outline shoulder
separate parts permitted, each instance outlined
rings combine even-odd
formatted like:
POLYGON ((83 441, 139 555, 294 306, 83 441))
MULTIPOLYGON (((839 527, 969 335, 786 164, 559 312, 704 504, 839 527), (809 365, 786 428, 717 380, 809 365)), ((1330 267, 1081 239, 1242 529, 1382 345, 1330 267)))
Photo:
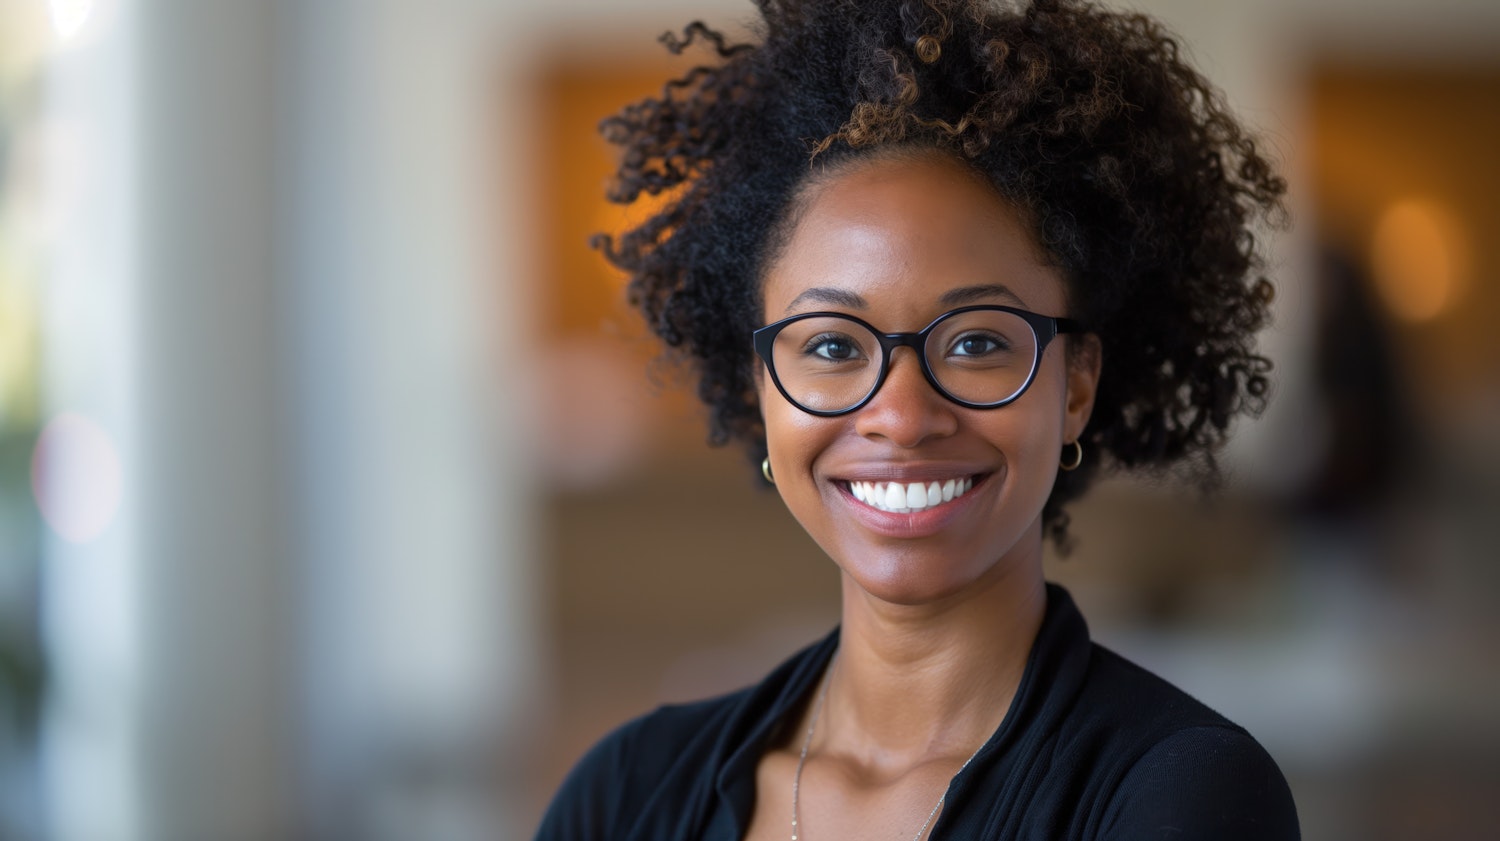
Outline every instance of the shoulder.
POLYGON ((1300 838, 1295 807, 1283 774, 1268 753, 1248 732, 1160 677, 1102 647, 1094 646, 1091 679, 1081 701, 1082 712, 1115 731, 1119 772, 1101 823, 1102 837, 1110 839, 1214 839, 1222 841, 1300 838))
POLYGON ((1288 785, 1276 763, 1252 737, 1236 727, 1202 726, 1172 731, 1142 755, 1121 780, 1104 819, 1104 839, 1213 839, 1217 841, 1295 839, 1300 837, 1295 808, 1288 785))
POLYGON ((548 839, 588 839, 612 837, 631 823, 629 812, 650 798, 666 779, 678 779, 677 786, 712 785, 698 773, 685 779, 671 772, 685 761, 700 763, 712 748, 704 739, 742 700, 748 690, 693 703, 665 705, 620 725, 594 745, 574 766, 550 804, 536 836, 537 841, 548 839))
POLYGON ((1238 729, 1236 725, 1175 685, 1143 667, 1098 644, 1091 644, 1091 654, 1087 680, 1079 700, 1080 705, 1101 715, 1121 717, 1120 723, 1146 735, 1155 735, 1194 726, 1220 726, 1238 729))

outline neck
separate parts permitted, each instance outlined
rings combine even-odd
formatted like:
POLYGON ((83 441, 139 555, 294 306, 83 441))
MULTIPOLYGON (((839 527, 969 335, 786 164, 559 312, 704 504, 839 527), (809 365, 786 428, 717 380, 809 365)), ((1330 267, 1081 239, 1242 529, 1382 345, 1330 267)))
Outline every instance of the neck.
POLYGON ((941 605, 899 606, 873 599, 845 575, 843 620, 837 665, 830 679, 827 743, 876 765, 910 765, 943 758, 968 757, 1001 723, 1017 690, 1046 607, 1045 585, 1038 566, 1028 566, 979 584, 941 605))

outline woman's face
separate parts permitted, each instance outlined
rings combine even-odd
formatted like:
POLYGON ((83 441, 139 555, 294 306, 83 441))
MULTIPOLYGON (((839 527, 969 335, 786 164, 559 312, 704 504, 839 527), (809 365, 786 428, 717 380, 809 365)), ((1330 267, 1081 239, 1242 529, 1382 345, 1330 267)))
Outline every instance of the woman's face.
MULTIPOLYGON (((782 397, 761 367, 758 387, 776 486, 794 516, 855 584, 877 599, 900 604, 922 604, 955 597, 976 585, 1022 575, 1028 587, 1040 577, 1042 509, 1054 482, 1063 446, 1080 436, 1091 408, 1098 375, 1098 352, 1081 353, 1070 366, 1064 340, 1047 346, 1032 385, 1017 401, 997 409, 967 409, 945 399, 924 379, 916 353, 907 347, 894 350, 887 379, 867 405, 839 417, 818 417, 802 411, 782 397), (945 486, 950 480, 973 488, 945 502, 905 513, 888 512, 856 498, 854 483, 885 498, 892 483, 945 486)), ((803 312, 834 311, 856 316, 884 332, 916 332, 950 309, 973 304, 1007 305, 1053 316, 1065 316, 1066 291, 1060 274, 1044 262, 1040 248, 1018 214, 999 194, 953 160, 936 154, 915 158, 864 161, 812 188, 803 198, 803 210, 782 251, 768 267, 762 291, 766 324, 803 312)))

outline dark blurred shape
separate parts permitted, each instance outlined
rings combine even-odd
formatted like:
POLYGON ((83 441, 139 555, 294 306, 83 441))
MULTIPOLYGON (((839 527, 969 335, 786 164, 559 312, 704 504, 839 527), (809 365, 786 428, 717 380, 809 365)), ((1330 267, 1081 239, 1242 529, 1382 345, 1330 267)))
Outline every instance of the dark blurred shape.
POLYGON ((1421 432, 1410 413, 1411 397, 1396 363, 1396 352, 1387 317, 1377 308, 1368 271, 1343 249, 1330 245, 1322 249, 1317 275, 1318 297, 1314 371, 1316 384, 1325 406, 1329 432, 1320 465, 1301 500, 1304 513, 1320 519, 1344 519, 1365 514, 1388 503, 1401 484, 1424 459, 1421 432))

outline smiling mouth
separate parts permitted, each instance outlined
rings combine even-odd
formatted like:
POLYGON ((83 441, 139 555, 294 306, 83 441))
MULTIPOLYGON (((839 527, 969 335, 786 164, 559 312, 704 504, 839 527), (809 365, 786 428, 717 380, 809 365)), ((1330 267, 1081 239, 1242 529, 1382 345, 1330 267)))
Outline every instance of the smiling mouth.
POLYGON ((911 513, 930 509, 958 499, 971 490, 977 481, 983 481, 985 473, 952 478, 942 481, 914 482, 909 483, 891 482, 847 481, 843 483, 851 495, 857 500, 875 509, 891 513, 911 513))

